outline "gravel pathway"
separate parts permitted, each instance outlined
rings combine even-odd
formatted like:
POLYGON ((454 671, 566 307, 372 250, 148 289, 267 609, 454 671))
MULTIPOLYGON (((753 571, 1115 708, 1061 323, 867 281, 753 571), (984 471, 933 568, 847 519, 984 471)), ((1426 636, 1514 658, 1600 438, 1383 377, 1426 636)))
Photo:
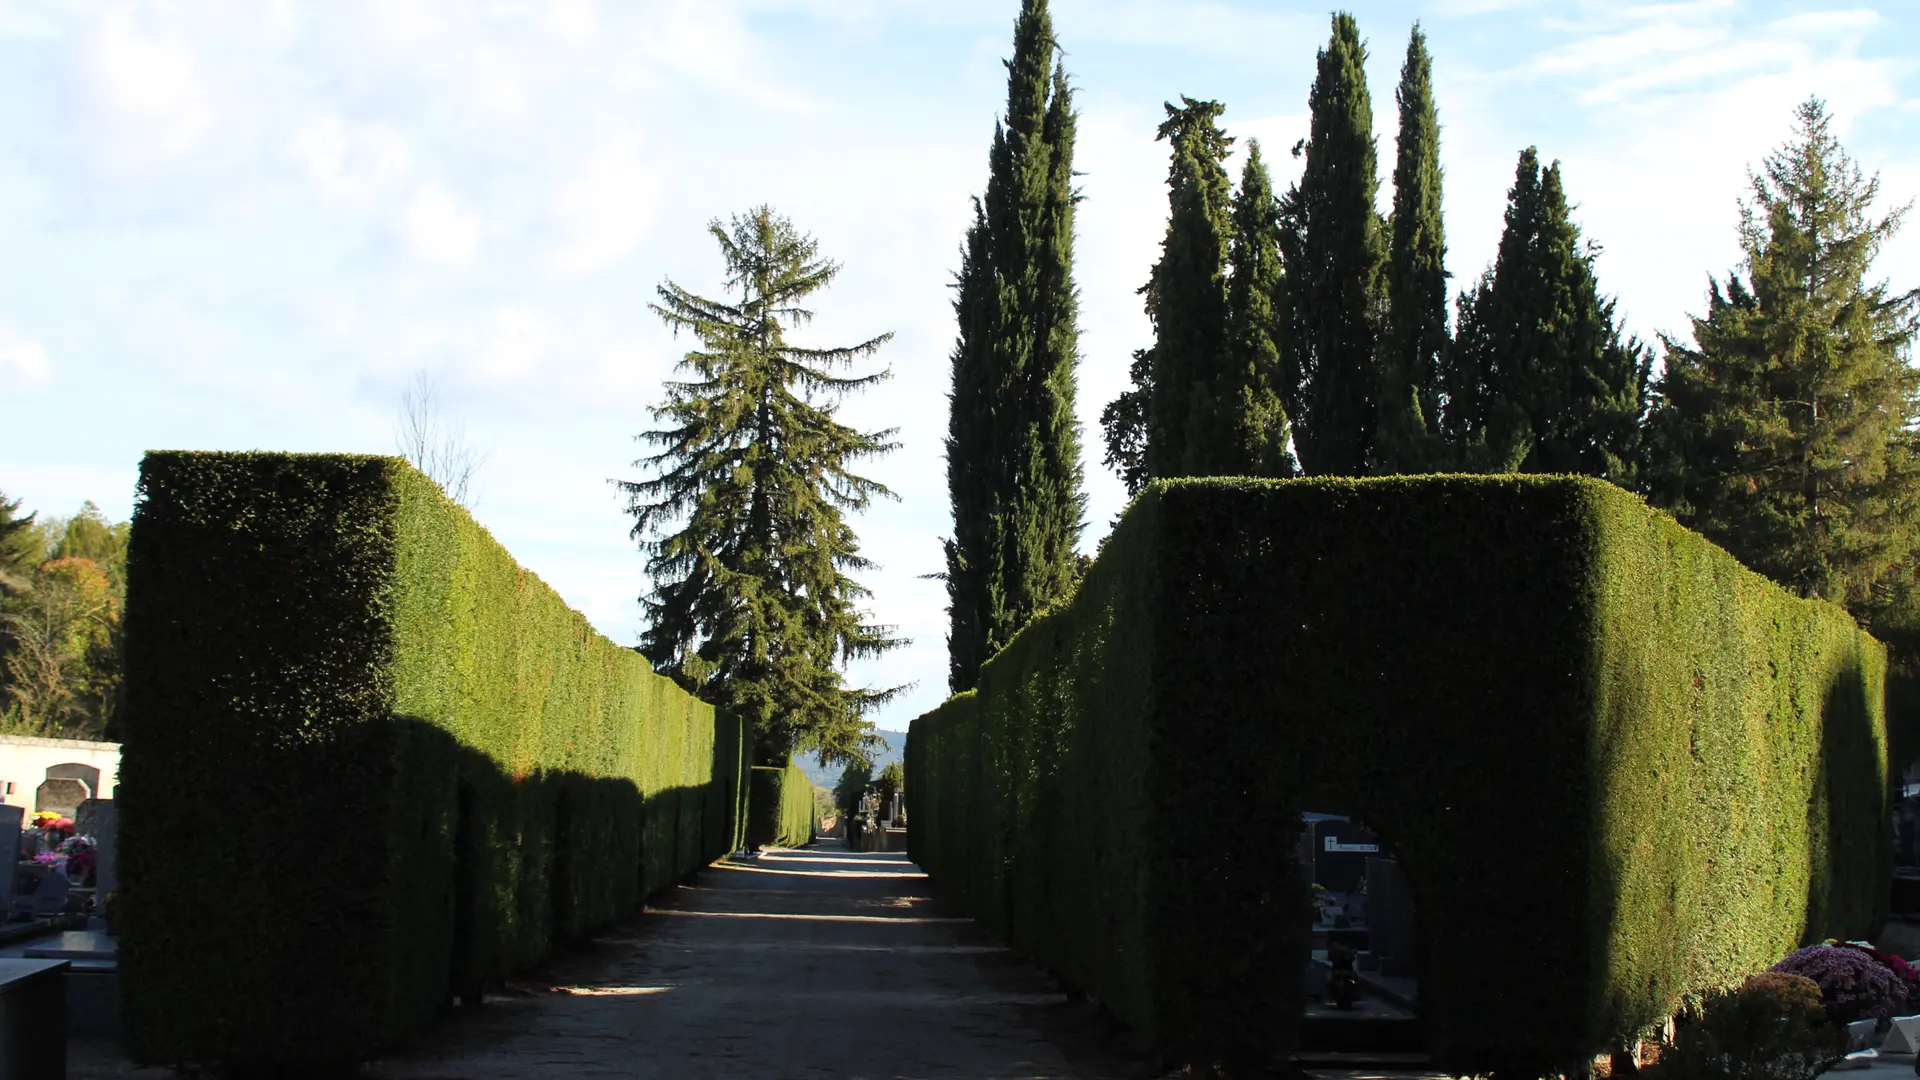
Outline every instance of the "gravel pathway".
POLYGON ((624 928, 549 966, 537 983, 433 1028, 400 1053, 368 1067, 367 1075, 382 1080, 509 1080, 615 1078, 1052 1078, 1087 1080, 1152 1075, 1140 1059, 1118 1055, 1115 1041, 1087 1007, 1070 1004, 1053 983, 995 943, 970 920, 939 916, 926 896, 924 875, 902 855, 848 852, 835 841, 802 850, 770 851, 756 860, 718 863, 624 928))

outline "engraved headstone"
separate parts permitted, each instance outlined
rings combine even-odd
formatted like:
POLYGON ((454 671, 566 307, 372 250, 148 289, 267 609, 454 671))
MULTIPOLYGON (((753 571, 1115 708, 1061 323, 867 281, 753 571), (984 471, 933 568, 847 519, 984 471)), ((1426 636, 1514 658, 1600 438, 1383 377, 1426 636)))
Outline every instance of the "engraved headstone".
POLYGON ((1366 860, 1381 851, 1378 837, 1364 828, 1349 821, 1322 820, 1310 822, 1307 827, 1312 881, 1335 893, 1348 893, 1356 890, 1365 871, 1366 860))
POLYGON ((84 780, 73 778, 51 778, 42 782, 37 789, 35 811, 53 811, 69 817, 75 813, 81 804, 92 797, 92 789, 84 780))

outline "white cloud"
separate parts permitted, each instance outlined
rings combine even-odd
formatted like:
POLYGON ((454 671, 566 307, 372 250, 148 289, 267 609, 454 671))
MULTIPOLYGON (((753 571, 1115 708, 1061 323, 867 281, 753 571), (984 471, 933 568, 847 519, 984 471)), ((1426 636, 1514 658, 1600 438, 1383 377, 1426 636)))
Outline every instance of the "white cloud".
POLYGON ((214 122, 214 110, 203 70, 188 43, 176 35, 150 32, 139 10, 126 5, 109 9, 81 42, 78 58, 79 73, 93 120, 104 128, 97 144, 109 165, 126 168, 178 158, 199 147, 214 122))
POLYGON ((400 228, 409 250, 416 257, 428 262, 452 266, 463 265, 470 261, 480 242, 480 225, 451 193, 438 183, 422 185, 414 194, 401 214, 400 228))
POLYGON ((30 386, 45 382, 50 376, 51 368, 44 346, 39 342, 16 334, 0 323, 0 385, 30 386))
POLYGON ((588 154, 571 174, 561 181, 553 200, 553 216, 560 229, 561 237, 546 258, 550 268, 574 275, 604 268, 628 254, 643 236, 652 218, 661 188, 661 168, 658 160, 649 160, 636 139, 628 136, 610 139, 588 154))
POLYGON ((553 0, 546 9, 548 30, 558 40, 571 45, 587 44, 600 28, 599 3, 595 0, 553 0))
POLYGON ((289 141, 288 153, 300 167, 323 202, 333 206, 358 209, 367 207, 396 190, 412 173, 412 154, 408 141, 398 132, 382 124, 351 125, 336 115, 317 116, 300 127, 289 141))

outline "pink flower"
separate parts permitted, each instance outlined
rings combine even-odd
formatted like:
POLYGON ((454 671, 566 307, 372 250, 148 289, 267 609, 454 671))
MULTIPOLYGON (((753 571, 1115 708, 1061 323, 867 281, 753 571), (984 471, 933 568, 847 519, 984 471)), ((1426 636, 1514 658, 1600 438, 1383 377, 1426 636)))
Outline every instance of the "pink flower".
POLYGON ((1834 1020, 1844 1022, 1866 1018, 1887 1019, 1906 1008, 1909 998, 1909 983, 1889 964, 1876 957, 1876 950, 1845 944, 1821 944, 1799 949, 1779 962, 1770 970, 1809 977, 1820 987, 1822 998, 1834 1020))

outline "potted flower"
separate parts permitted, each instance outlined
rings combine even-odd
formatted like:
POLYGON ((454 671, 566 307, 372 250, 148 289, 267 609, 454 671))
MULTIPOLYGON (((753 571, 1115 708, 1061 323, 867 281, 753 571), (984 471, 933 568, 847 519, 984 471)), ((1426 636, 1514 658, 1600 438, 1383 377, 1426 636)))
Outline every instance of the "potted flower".
POLYGON ((1878 1032, 1885 1032, 1893 1016, 1902 1014, 1907 1009, 1915 982, 1914 969, 1903 960, 1889 956, 1869 944, 1831 941, 1798 949, 1774 965, 1771 971, 1810 978, 1820 989, 1822 1001, 1831 1020, 1842 1025, 1871 1020, 1878 1032))

